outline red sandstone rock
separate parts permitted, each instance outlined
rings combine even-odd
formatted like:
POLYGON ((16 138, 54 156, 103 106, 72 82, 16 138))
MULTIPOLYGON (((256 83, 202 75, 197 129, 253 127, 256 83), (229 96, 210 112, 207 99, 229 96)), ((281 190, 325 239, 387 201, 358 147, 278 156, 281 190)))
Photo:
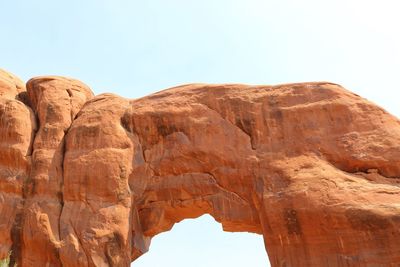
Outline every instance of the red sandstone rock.
POLYGON ((22 266, 42 266, 46 262, 50 262, 54 266, 61 266, 59 255, 59 250, 63 245, 63 241, 60 237, 60 220, 63 204, 63 188, 64 182, 63 175, 64 169, 63 164, 65 149, 65 134, 69 129, 75 117, 86 101, 92 97, 92 93, 87 86, 78 81, 60 77, 40 77, 29 80, 27 84, 27 90, 31 105, 38 118, 39 126, 33 145, 32 164, 29 181, 27 184, 22 227, 22 266))
POLYGON ((272 266, 400 266, 400 121, 382 109, 337 85, 329 83, 309 83, 272 86, 220 85, 192 84, 169 89, 143 98, 130 101, 109 93, 93 97, 89 89, 78 81, 57 77, 41 77, 28 81, 28 98, 17 79, 6 73, 0 77, 1 146, 0 153, 0 217, 1 257, 13 247, 13 259, 22 266, 129 266, 130 262, 148 250, 151 238, 160 232, 167 231, 177 222, 209 213, 228 231, 245 231, 263 234, 272 266), (18 102, 19 112, 9 111, 7 101, 18 102), (31 109, 35 112, 38 123, 37 128, 31 109))
POLYGON ((0 259, 4 258, 11 249, 18 258, 20 255, 20 245, 19 238, 21 231, 22 210, 24 203, 24 185, 29 178, 31 164, 32 144, 36 127, 36 121, 31 108, 22 102, 26 99, 26 94, 25 85, 15 76, 0 69, 0 259))

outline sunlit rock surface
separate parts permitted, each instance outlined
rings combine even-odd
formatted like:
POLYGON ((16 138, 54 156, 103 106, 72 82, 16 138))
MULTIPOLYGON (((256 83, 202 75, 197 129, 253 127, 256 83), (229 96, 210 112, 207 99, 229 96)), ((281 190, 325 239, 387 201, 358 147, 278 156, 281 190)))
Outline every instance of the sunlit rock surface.
POLYGON ((15 76, 2 70, 0 79, 0 259, 12 249, 12 261, 21 266, 126 266, 148 250, 152 236, 171 229, 175 222, 209 213, 223 225, 224 230, 251 232, 263 235, 272 266, 400 266, 400 121, 382 109, 335 84, 323 82, 267 86, 190 84, 165 90, 140 99, 130 100, 111 94, 93 95, 87 86, 76 80, 60 77, 40 77, 31 79, 26 86, 15 76))

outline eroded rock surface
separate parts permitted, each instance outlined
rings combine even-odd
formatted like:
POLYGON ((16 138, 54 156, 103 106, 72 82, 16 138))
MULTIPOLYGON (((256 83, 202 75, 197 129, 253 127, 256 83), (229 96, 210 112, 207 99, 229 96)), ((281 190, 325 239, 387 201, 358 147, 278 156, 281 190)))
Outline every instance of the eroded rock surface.
POLYGON ((221 223, 226 231, 247 231, 263 235, 272 266, 400 266, 400 121, 375 105, 335 84, 327 83, 309 83, 272 86, 222 85, 191 84, 165 90, 140 99, 130 100, 111 94, 93 95, 87 86, 76 80, 59 77, 42 77, 31 79, 25 87, 19 79, 6 72, 0 72, 0 259, 12 249, 12 259, 20 266, 126 266, 148 250, 152 237, 171 228, 176 222, 208 213, 221 223))

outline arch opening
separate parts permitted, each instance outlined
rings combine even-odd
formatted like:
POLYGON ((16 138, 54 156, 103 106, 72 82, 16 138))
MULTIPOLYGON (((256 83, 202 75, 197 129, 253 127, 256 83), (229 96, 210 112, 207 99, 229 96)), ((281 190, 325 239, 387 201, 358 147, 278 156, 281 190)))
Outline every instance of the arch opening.
POLYGON ((233 267, 246 266, 261 267, 270 266, 267 254, 264 247, 264 243, 262 235, 253 233, 237 232, 233 233, 223 231, 222 225, 215 220, 212 216, 206 214, 194 219, 186 219, 181 222, 175 224, 170 231, 161 233, 157 235, 152 239, 149 251, 138 258, 130 265, 133 267, 165 267, 169 266, 180 267, 186 266, 201 267, 205 266, 212 267, 229 266, 233 267))

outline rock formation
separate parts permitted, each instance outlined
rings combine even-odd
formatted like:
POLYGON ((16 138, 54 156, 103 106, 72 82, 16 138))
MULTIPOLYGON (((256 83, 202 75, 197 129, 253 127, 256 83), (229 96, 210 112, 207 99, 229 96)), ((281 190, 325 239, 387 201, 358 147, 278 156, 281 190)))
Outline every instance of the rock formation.
POLYGON ((14 75, 0 71, 0 259, 12 250, 12 261, 22 266, 127 266, 148 249, 152 237, 171 228, 176 222, 208 213, 221 223, 225 231, 262 233, 272 266, 316 266, 400 266, 400 121, 375 105, 335 84, 323 82, 266 86, 190 84, 165 90, 140 99, 128 100, 112 94, 93 95, 87 86, 73 79, 58 77, 42 77, 31 79, 26 86, 14 75))

